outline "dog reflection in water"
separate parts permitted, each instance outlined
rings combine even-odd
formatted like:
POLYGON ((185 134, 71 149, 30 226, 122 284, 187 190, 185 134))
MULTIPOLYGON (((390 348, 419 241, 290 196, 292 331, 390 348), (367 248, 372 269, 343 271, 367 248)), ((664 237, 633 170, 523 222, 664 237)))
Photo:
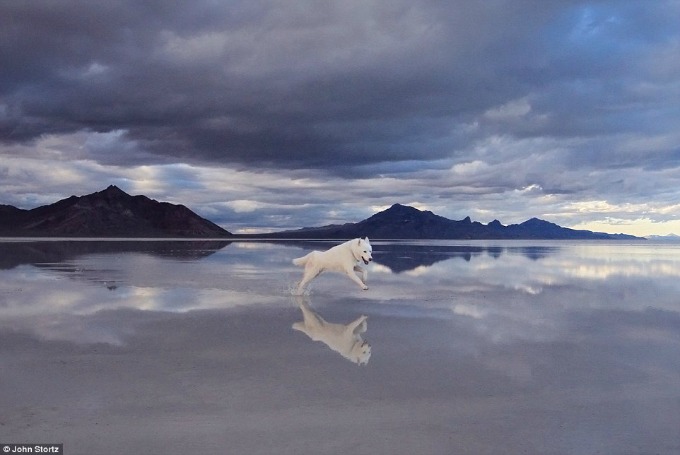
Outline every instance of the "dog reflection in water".
POLYGON ((348 324, 328 323, 317 313, 310 308, 308 303, 302 297, 295 297, 303 316, 303 321, 294 323, 292 328, 304 333, 314 341, 321 341, 331 349, 337 352, 350 361, 359 365, 367 365, 371 355, 371 347, 369 343, 363 340, 361 334, 367 331, 367 316, 362 315, 354 321, 348 324))

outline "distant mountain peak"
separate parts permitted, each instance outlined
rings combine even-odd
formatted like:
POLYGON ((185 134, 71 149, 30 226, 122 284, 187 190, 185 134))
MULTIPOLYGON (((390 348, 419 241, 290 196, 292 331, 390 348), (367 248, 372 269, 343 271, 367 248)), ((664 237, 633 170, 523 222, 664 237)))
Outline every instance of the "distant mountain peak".
POLYGON ((439 218, 430 211, 423 211, 411 206, 404 205, 396 203, 387 209, 380 212, 376 213, 363 222, 369 222, 385 224, 390 224, 407 223, 424 219, 439 218))
POLYGON ((396 203, 392 205, 392 206, 385 210, 378 213, 392 213, 396 212, 407 213, 418 213, 422 212, 422 211, 414 207, 405 205, 398 203, 396 203))
POLYGON ((340 225, 332 225, 315 228, 304 228, 299 230, 270 234, 275 237, 304 238, 331 238, 336 239, 368 236, 373 239, 461 239, 465 240, 480 239, 606 239, 611 240, 621 238, 636 239, 632 236, 618 237, 607 234, 569 229, 535 217, 520 224, 504 226, 497 219, 486 225, 472 221, 469 215, 459 221, 451 220, 428 211, 423 211, 413 207, 396 203, 385 210, 377 213, 362 221, 340 225))
POLYGON ((107 188, 101 191, 85 196, 86 197, 91 196, 89 197, 96 196, 105 196, 111 198, 129 197, 133 197, 115 185, 109 185, 107 188))
POLYGON ((100 192, 107 193, 119 193, 128 194, 122 190, 117 186, 112 184, 113 185, 110 185, 104 190, 100 192))
POLYGON ((533 217, 528 220, 527 220, 520 224, 522 226, 556 226, 560 227, 557 224, 544 220, 534 217, 533 217))
POLYGON ((172 237, 215 238, 232 236, 229 232, 194 213, 185 206, 156 201, 145 196, 131 196, 116 186, 111 184, 104 190, 79 197, 72 196, 52 204, 25 211, 13 212, 9 209, 3 210, 5 216, 0 221, 0 231, 6 235, 31 236, 138 237, 172 237))

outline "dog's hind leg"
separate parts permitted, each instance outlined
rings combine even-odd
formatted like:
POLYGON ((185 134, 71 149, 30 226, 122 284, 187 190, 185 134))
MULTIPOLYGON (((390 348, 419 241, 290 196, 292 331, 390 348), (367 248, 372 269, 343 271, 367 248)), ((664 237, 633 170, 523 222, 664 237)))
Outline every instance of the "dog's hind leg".
POLYGON ((297 290, 298 295, 301 295, 304 289, 307 284, 321 273, 321 270, 313 267, 305 267, 302 279, 298 285, 297 290))

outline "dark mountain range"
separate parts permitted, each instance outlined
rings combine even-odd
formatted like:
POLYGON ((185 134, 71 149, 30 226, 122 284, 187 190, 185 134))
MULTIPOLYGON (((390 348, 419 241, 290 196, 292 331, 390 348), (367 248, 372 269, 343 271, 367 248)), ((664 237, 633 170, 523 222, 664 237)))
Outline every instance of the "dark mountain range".
POLYGON ((73 196, 55 203, 27 210, 5 205, 0 206, 0 235, 8 236, 85 237, 147 237, 218 238, 231 237, 231 233, 194 213, 185 206, 156 201, 145 196, 131 196, 115 186, 109 186, 105 190, 80 197, 73 196))
POLYGON ((397 204, 360 222, 309 228, 258 235, 234 235, 191 211, 185 206, 156 201, 143 195, 131 196, 115 186, 109 186, 105 190, 80 197, 73 196, 52 204, 26 210, 7 205, 0 205, 0 236, 90 237, 209 238, 249 238, 260 237, 276 239, 346 239, 363 236, 378 239, 634 239, 641 238, 620 234, 616 235, 564 228, 553 223, 534 218, 520 224, 505 226, 496 220, 486 224, 471 221, 469 217, 459 221, 451 220, 427 211, 423 211, 407 206, 397 204))
POLYGON ((429 211, 421 211, 412 207, 397 204, 360 222, 301 229, 268 234, 267 237, 282 238, 300 238, 345 239, 363 236, 379 239, 542 239, 603 239, 607 240, 636 239, 640 238, 622 234, 610 234, 565 228, 550 222, 534 218, 519 224, 504 226, 497 219, 487 224, 472 221, 469 217, 459 221, 451 220, 437 215, 429 211))

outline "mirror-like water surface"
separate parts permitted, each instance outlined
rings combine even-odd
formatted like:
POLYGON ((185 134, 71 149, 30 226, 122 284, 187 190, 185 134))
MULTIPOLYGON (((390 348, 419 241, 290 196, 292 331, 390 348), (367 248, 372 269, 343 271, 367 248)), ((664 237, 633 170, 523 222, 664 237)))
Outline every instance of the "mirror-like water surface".
POLYGON ((333 243, 315 242, 298 243, 159 241, 1 241, 0 254, 0 442, 62 442, 67 454, 122 453, 182 454, 186 453, 555 454, 680 454, 680 245, 647 243, 491 242, 372 242, 374 262, 369 268, 368 291, 362 291, 346 277, 327 273, 314 280, 306 296, 290 295, 303 271, 290 262, 311 249, 326 249, 333 243))

